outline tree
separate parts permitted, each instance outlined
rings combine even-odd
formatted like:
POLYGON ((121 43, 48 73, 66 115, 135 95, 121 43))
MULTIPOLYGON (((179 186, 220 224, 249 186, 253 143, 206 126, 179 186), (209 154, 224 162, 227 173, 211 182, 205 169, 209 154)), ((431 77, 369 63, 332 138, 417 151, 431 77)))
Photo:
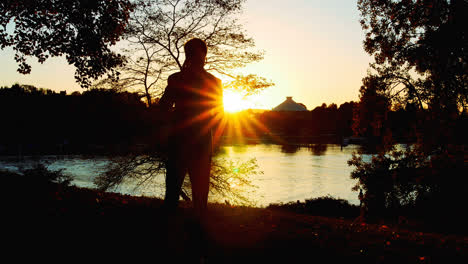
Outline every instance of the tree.
POLYGON ((355 106, 356 108, 356 103, 353 101, 349 101, 351 102, 346 102, 340 105, 338 109, 338 134, 342 137, 347 137, 352 136, 353 132, 352 130, 353 120, 353 113, 355 106))
POLYGON ((65 0, 61 1, 49 0, 40 1, 26 0, 5 0, 0 3, 0 48, 12 47, 15 52, 15 59, 18 64, 18 71, 23 74, 29 74, 32 68, 27 62, 27 57, 35 57, 41 64, 50 57, 65 55, 68 63, 76 66, 75 79, 84 87, 88 87, 91 83, 91 79, 96 79, 106 73, 114 74, 113 69, 122 63, 122 57, 109 48, 119 40, 127 25, 131 9, 130 0, 98 0, 94 1, 82 0, 65 0), (12 30, 7 28, 13 26, 12 30))
MULTIPOLYGON (((230 83, 225 83, 224 88, 236 89, 247 95, 272 85, 263 78, 251 74, 244 76, 236 74, 235 70, 263 58, 263 53, 254 50, 255 44, 252 38, 247 37, 241 25, 236 18, 241 10, 244 0, 222 0, 210 1, 188 0, 134 0, 134 10, 129 19, 129 25, 124 35, 127 46, 121 50, 125 57, 125 63, 118 69, 121 74, 118 79, 109 78, 103 79, 94 85, 99 86, 141 91, 148 105, 150 106, 162 92, 166 84, 167 76, 182 69, 184 58, 183 45, 190 39, 196 37, 204 40, 208 47, 208 54, 204 68, 228 79, 230 83)), ((144 184, 151 184, 156 187, 155 180, 165 173, 166 153, 163 137, 164 126, 160 120, 154 120, 155 133, 148 136, 148 148, 141 153, 136 153, 113 159, 107 171, 97 179, 96 184, 103 189, 108 189, 119 185, 128 179, 138 182, 137 186, 144 184)), ((243 161, 222 160, 214 157, 210 182, 210 191, 229 200, 236 204, 250 203, 241 191, 233 186, 251 186, 249 177, 258 173, 256 160, 243 161)), ((156 107, 148 107, 154 119, 164 116, 156 107)), ((191 199, 187 181, 182 192, 183 199, 191 199)))
POLYGON ((416 100, 421 104, 426 103, 432 106, 439 105, 443 108, 457 106, 466 110, 468 100, 467 85, 468 64, 467 59, 468 35, 467 22, 468 2, 464 0, 422 0, 412 1, 402 0, 398 1, 386 0, 382 1, 360 0, 357 4, 362 16, 361 24, 366 33, 364 44, 365 51, 374 56, 380 77, 384 77, 393 80, 395 85, 401 84, 406 90, 406 101, 416 100), (420 75, 418 80, 414 81, 409 74, 411 70, 420 75))
POLYGON ((125 31, 125 39, 129 45, 122 50, 126 57, 126 63, 119 68, 121 74, 118 80, 110 79, 105 79, 95 85, 117 87, 124 89, 135 89, 142 92, 149 106, 157 96, 162 94, 168 76, 176 71, 181 70, 184 58, 183 45, 190 39, 195 37, 203 39, 207 44, 209 50, 205 68, 209 71, 213 71, 227 78, 231 81, 225 84, 225 88, 231 88, 249 94, 273 85, 265 79, 252 74, 246 76, 235 74, 234 70, 263 59, 263 53, 254 50, 255 44, 253 39, 246 36, 241 24, 235 19, 241 10, 244 0, 201 1, 197 0, 152 0, 148 1, 137 0, 133 1, 135 8, 129 19, 129 26, 125 31))
MULTIPOLYGON (((165 174, 166 166, 166 158, 165 153, 161 153, 155 154, 154 150, 146 153, 134 153, 125 156, 113 157, 110 161, 106 170, 95 178, 94 182, 99 189, 105 191, 113 190, 126 181, 131 181, 134 185, 135 189, 147 186, 154 188, 163 188, 158 183, 158 178, 165 174)), ((258 165, 255 159, 251 159, 246 161, 215 157, 212 162, 212 167, 210 179, 210 194, 214 195, 216 200, 222 199, 236 205, 253 205, 256 203, 249 196, 249 189, 256 188, 251 181, 251 177, 263 173, 258 169, 258 165)), ((191 192, 190 182, 186 176, 182 188, 181 197, 185 200, 190 200, 191 192)))
POLYGON ((385 92, 387 88, 387 84, 381 81, 383 80, 374 74, 363 78, 363 84, 360 89, 360 102, 354 109, 353 128, 355 135, 365 137, 369 139, 373 139, 373 144, 382 143, 382 138, 389 133, 387 124, 384 123, 387 121, 387 116, 390 109, 391 103, 385 92))
POLYGON ((467 20, 468 2, 464 0, 402 0, 398 1, 390 0, 377 1, 367 0, 360 0, 357 5, 361 13, 361 24, 366 33, 364 49, 375 58, 368 75, 363 80, 359 105, 358 118, 361 122, 354 128, 377 127, 381 123, 385 131, 386 115, 377 115, 373 112, 385 111, 396 104, 411 110, 415 117, 414 124, 416 142, 406 149, 396 149, 393 140, 368 162, 361 156, 355 156, 348 163, 356 167, 351 177, 359 180, 356 187, 366 189, 365 203, 371 213, 382 212, 382 208, 407 207, 418 208, 412 211, 427 215, 430 209, 443 216, 440 220, 457 215, 458 210, 451 210, 450 205, 456 202, 466 203, 466 181, 467 167, 465 159, 467 117, 466 112, 468 97, 468 49, 467 20))

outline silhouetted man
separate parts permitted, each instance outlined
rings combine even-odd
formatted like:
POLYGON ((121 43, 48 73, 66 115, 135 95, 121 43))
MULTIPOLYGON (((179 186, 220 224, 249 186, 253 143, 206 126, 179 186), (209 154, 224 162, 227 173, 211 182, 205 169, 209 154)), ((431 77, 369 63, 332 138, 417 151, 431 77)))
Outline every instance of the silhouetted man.
POLYGON ((162 108, 168 110, 174 108, 174 118, 173 129, 169 139, 169 157, 167 166, 165 203, 166 209, 175 209, 178 204, 182 184, 187 173, 189 174, 192 187, 192 195, 194 207, 198 217, 204 213, 207 205, 211 165, 212 145, 212 129, 220 118, 222 111, 222 88, 221 81, 206 71, 204 67, 207 51, 206 43, 199 39, 191 39, 184 46, 186 58, 181 71, 171 75, 168 79, 168 84, 159 103, 162 108))

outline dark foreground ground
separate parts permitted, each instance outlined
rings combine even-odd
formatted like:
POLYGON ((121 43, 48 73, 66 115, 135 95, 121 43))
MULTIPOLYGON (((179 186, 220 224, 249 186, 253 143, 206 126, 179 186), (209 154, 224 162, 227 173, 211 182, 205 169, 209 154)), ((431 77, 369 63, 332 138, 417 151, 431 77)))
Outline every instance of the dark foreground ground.
POLYGON ((32 262, 54 262, 68 263, 72 262, 131 263, 338 263, 468 263, 468 237, 463 235, 421 232, 387 224, 368 224, 350 219, 330 218, 262 208, 236 207, 217 204, 209 204, 207 221, 200 225, 194 218, 189 203, 182 203, 178 213, 169 215, 162 209, 162 201, 157 199, 127 196, 72 187, 64 189, 39 186, 40 191, 27 190, 13 185, 4 187, 6 196, 2 200, 3 207, 2 220, 3 257, 12 256, 15 263, 32 262))

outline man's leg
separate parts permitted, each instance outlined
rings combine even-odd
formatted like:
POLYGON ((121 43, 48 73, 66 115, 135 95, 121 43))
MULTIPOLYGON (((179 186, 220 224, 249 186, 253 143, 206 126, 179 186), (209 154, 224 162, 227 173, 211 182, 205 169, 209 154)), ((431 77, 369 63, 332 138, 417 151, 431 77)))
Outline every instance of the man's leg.
POLYGON ((177 208, 182 185, 187 171, 187 168, 184 163, 181 153, 173 152, 175 153, 171 153, 169 157, 167 166, 166 171, 166 177, 165 181, 166 185, 165 199, 164 202, 166 209, 170 210, 174 210, 177 208))
POLYGON ((192 195, 195 212, 198 217, 202 217, 206 210, 208 197, 210 177, 211 167, 211 152, 206 151, 202 151, 198 153, 198 155, 193 161, 190 165, 189 169, 189 173, 192 186, 192 195))

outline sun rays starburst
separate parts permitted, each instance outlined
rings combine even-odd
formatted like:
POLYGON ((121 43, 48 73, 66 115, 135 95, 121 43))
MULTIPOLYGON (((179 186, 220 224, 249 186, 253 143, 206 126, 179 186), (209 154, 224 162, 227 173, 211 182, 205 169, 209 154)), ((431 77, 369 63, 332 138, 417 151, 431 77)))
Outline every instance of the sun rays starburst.
POLYGON ((222 100, 219 95, 211 94, 205 94, 204 97, 211 99, 203 103, 208 105, 202 105, 206 110, 177 125, 176 129, 183 129, 197 123, 202 124, 199 134, 204 135, 211 133, 213 138, 213 144, 218 145, 222 138, 229 139, 242 144, 249 140, 260 141, 266 134, 272 140, 278 143, 283 142, 280 138, 273 136, 268 128, 258 117, 257 115, 245 110, 250 108, 254 105, 250 102, 241 94, 234 91, 225 91, 222 100))

